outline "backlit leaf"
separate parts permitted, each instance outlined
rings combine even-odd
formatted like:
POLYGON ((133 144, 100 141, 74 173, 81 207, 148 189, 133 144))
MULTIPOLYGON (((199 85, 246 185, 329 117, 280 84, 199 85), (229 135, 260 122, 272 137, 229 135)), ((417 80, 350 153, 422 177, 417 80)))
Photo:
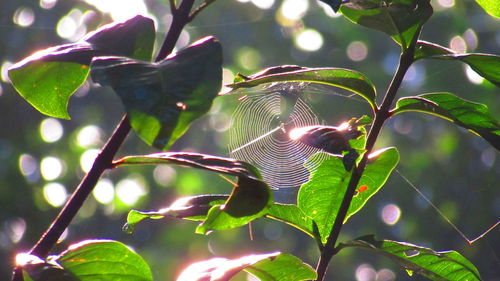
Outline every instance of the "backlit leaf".
MULTIPOLYGON (((261 179, 260 174, 256 168, 245 162, 232 159, 213 156, 195 153, 168 152, 139 156, 129 156, 118 160, 114 162, 114 166, 125 165, 137 165, 152 164, 154 165, 167 164, 191 167, 209 170, 238 177, 238 180, 227 200, 223 204, 212 207, 213 205, 208 205, 195 207, 196 210, 206 210, 206 208, 211 207, 204 222, 198 227, 197 232, 201 233, 205 233, 211 230, 216 230, 227 229, 242 226, 254 219, 264 215, 272 202, 272 193, 268 186, 261 179)), ((203 200, 209 197, 199 198, 203 200)))
POLYGON ((492 16, 497 17, 495 18, 500 18, 500 2, 497 0, 476 0, 476 1, 486 12, 492 16))
POLYGON ((397 262, 408 271, 422 275, 432 280, 447 281, 481 281, 479 273, 475 266, 469 261, 456 251, 444 251, 438 252, 431 249, 404 242, 385 240, 378 241, 371 235, 347 242, 341 243, 340 248, 353 247, 358 247, 368 249, 389 257, 397 262))
POLYGON ((467 64, 478 74, 497 86, 500 87, 500 56, 491 54, 471 53, 460 54, 456 53, 452 50, 436 44, 424 41, 419 41, 415 53, 415 59, 427 58, 445 60, 455 60, 463 62, 467 64))
POLYGON ((101 280, 102 281, 114 281, 118 280, 127 281, 147 281, 152 280, 152 274, 148 264, 137 254, 129 248, 120 242, 108 240, 88 240, 71 246, 58 257, 55 260, 67 271, 73 274, 81 281, 101 280))
POLYGON ((112 55, 126 56, 144 60, 150 60, 152 53, 155 36, 154 24, 152 19, 139 15, 124 22, 114 23, 104 26, 86 36, 77 43, 61 45, 43 50, 37 52, 12 66, 9 70, 9 76, 13 85, 20 95, 41 113, 55 117, 69 119, 67 108, 69 98, 85 81, 89 73, 89 66, 93 58, 97 56, 112 55))
POLYGON ((284 254, 276 252, 267 254, 251 255, 232 260, 224 258, 214 258, 192 264, 185 269, 178 278, 177 281, 225 281, 229 280, 235 275, 243 270, 255 275, 262 281, 298 281, 316 279, 316 272, 308 265, 304 263, 299 259, 289 254, 284 254))
POLYGON ((312 219, 305 215, 303 211, 296 205, 275 203, 270 207, 266 217, 268 217, 286 223, 304 232, 314 238, 314 223, 312 219))
POLYGON ((500 123, 493 118, 486 105, 471 102, 460 98, 450 93, 433 93, 410 97, 405 97, 398 100, 395 108, 392 114, 397 114, 409 111, 418 111, 434 115, 443 118, 456 124, 482 137, 498 150, 500 150, 500 123))
POLYGON ((433 10, 429 0, 396 0, 392 1, 378 0, 352 0, 342 5, 340 10, 345 17, 354 22, 363 26, 381 31, 391 36, 405 50, 409 47, 415 36, 417 36, 420 28, 429 18, 432 14, 433 10))
MULTIPOLYGON (((313 172, 309 181, 300 187, 298 198, 298 205, 306 215, 312 219, 317 225, 322 242, 325 243, 329 235, 338 212, 349 182, 351 176, 350 172, 346 171, 340 158, 332 156, 326 160, 313 172)), ((374 152, 369 157, 369 161, 359 183, 359 186, 366 185, 368 188, 363 192, 359 193, 353 198, 344 223, 353 215, 361 209, 364 205, 375 193, 379 191, 398 162, 399 156, 395 148, 389 148, 374 152)), ((318 157, 317 154, 312 157, 318 157)))
POLYGON ((152 63, 120 57, 103 57, 95 59, 92 64, 91 78, 102 85, 111 86, 121 99, 130 117, 131 126, 145 142, 158 148, 166 150, 181 136, 185 133, 193 121, 206 113, 210 108, 213 100, 221 87, 222 75, 222 49, 220 44, 214 37, 207 37, 182 50, 176 54, 159 63, 152 63))
MULTIPOLYGON (((235 83, 226 86, 234 89, 254 87, 263 84, 275 82, 306 82, 322 84, 338 87, 352 92, 364 98, 374 110, 376 108, 375 101, 376 92, 374 84, 362 73, 352 70, 337 68, 310 68, 295 66, 281 66, 279 67, 272 67, 256 74, 248 77, 240 75, 235 79, 235 83)), ((232 91, 227 94, 234 93, 232 91)))

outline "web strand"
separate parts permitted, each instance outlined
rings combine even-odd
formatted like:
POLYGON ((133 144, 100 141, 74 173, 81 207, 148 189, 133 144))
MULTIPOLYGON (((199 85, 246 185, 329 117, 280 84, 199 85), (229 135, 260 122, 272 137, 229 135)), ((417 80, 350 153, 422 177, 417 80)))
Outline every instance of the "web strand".
POLYGON ((464 233, 464 232, 459 229, 443 212, 441 212, 439 208, 434 204, 417 188, 415 184, 414 184, 397 169, 394 170, 399 174, 399 175, 408 185, 412 187, 414 191, 418 193, 440 216, 460 235, 463 239, 467 241, 469 245, 471 245, 477 241, 482 238, 494 229, 500 224, 500 220, 499 220, 490 227, 484 232, 475 238, 473 239, 468 238, 464 233))

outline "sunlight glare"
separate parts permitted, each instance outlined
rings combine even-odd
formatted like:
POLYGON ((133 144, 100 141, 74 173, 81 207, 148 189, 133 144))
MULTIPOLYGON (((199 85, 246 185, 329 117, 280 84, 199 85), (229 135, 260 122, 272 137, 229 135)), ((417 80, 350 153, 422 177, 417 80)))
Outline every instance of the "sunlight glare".
POLYGON ((92 5, 102 12, 110 14, 114 21, 123 21, 127 19, 131 18, 137 15, 148 15, 147 7, 143 0, 85 0, 88 4, 92 5))
POLYGON ((45 262, 40 258, 34 255, 30 255, 29 253, 20 253, 16 255, 15 259, 16 265, 22 266, 30 264, 41 264, 45 262))
POLYGON ((46 157, 44 158, 43 158, 40 164, 40 168, 42 177, 46 180, 50 181, 51 180, 57 179, 59 177, 63 174, 64 165, 62 161, 58 158, 54 157, 46 157))
POLYGON ((126 205, 131 206, 135 204, 140 198, 146 194, 146 190, 142 181, 136 179, 130 178, 126 178, 117 183, 116 188, 116 193, 119 199, 126 205))
POLYGON ((396 224, 399 220, 401 216, 401 211, 399 207, 397 205, 393 204, 386 204, 382 209, 380 214, 382 221, 388 225, 392 225, 396 224))
POLYGON ((33 10, 29 7, 19 7, 14 13, 13 18, 13 22, 18 25, 22 27, 28 27, 32 25, 34 23, 35 19, 35 15, 33 10))
POLYGON ((96 200, 100 203, 104 205, 111 203, 113 201, 115 193, 113 182, 110 179, 104 178, 97 183, 93 191, 93 195, 96 200))
POLYGON ((465 66, 465 72, 468 79, 471 83, 479 85, 479 84, 483 83, 484 79, 484 78, 475 72, 470 66, 466 65, 465 66))
POLYGON ((54 118, 45 118, 40 124, 40 133, 42 140, 48 143, 52 143, 57 141, 63 136, 64 130, 62 125, 60 121, 54 118))
POLYGON ((1 67, 1 80, 6 83, 10 83, 10 78, 8 76, 8 69, 14 64, 9 61, 4 61, 1 67))
POLYGON ((305 127, 301 127, 292 129, 289 134, 289 138, 292 140, 297 140, 301 138, 311 127, 309 126, 305 127))
POLYGON ((308 0, 285 0, 282 4, 279 11, 283 17, 284 17, 290 20, 299 20, 303 18, 307 12, 309 8, 309 4, 308 0))
POLYGON ((65 203, 68 196, 65 186, 59 183, 48 183, 50 184, 46 184, 43 188, 43 193, 44 197, 48 203, 54 207, 59 207, 63 205, 65 203))
POLYGON ((297 34, 294 39, 295 46, 301 50, 308 52, 311 52, 319 50, 323 45, 324 42, 323 37, 317 30, 311 29, 304 29, 297 34))
POLYGON ((86 173, 88 173, 92 167, 95 160, 99 153, 99 150, 97 149, 88 149, 81 155, 80 162, 81 169, 86 173))
POLYGON ((86 148, 95 146, 101 144, 101 130, 98 126, 94 125, 89 125, 80 129, 77 136, 77 142, 79 146, 86 148))

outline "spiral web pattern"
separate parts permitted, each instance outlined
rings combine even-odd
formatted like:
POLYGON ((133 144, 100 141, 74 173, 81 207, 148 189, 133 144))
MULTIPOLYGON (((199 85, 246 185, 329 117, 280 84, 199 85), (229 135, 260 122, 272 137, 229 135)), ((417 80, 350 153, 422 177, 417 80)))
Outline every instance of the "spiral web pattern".
MULTIPOLYGON (((300 95, 305 85, 301 83, 276 83, 259 93, 253 93, 242 99, 232 116, 232 125, 229 131, 229 146, 231 157, 251 163, 259 169, 265 181, 273 188, 297 187, 306 182, 309 176, 309 170, 304 167, 304 162, 312 155, 320 150, 289 139, 288 134, 292 128, 323 124, 300 95), (296 101, 287 100, 287 96, 295 95, 296 101)), ((306 166, 313 171, 325 158, 317 157, 314 162, 309 161, 306 166)))

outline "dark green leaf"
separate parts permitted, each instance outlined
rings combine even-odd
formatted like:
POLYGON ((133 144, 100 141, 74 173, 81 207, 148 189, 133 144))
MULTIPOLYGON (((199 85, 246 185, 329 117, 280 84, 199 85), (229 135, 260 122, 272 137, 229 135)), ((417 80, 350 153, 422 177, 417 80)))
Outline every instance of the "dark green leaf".
POLYGON ((186 132, 192 122, 207 112, 210 108, 213 100, 220 89, 222 78, 222 49, 220 44, 214 37, 207 37, 182 50, 174 56, 158 63, 151 63, 120 57, 105 57, 95 59, 92 64, 92 79, 102 85, 111 86, 120 97, 130 117, 131 126, 146 143, 161 149, 167 149, 181 136, 186 132))
POLYGON ((492 16, 497 17, 495 18, 500 18, 500 2, 497 0, 476 0, 476 1, 486 12, 492 16))
POLYGON ((43 114, 59 118, 69 119, 67 108, 69 98, 84 82, 88 75, 90 62, 94 56, 115 55, 126 56, 150 61, 155 37, 155 32, 153 20, 139 15, 124 22, 107 25, 89 34, 81 40, 75 43, 57 46, 40 51, 26 58, 9 69, 9 76, 13 85, 22 97, 43 114))
POLYGON ((409 47, 415 36, 418 36, 420 28, 429 18, 432 14, 433 10, 429 0, 395 0, 391 1, 379 0, 352 0, 347 3, 343 4, 340 10, 345 17, 354 22, 363 26, 381 31, 391 36, 405 50, 409 47))
POLYGON ((387 240, 378 241, 371 235, 340 244, 340 248, 351 247, 359 247, 371 250, 375 252, 389 257, 399 263, 402 267, 406 268, 409 272, 414 272, 422 275, 432 280, 436 280, 443 281, 447 280, 452 281, 479 281, 480 277, 479 272, 473 264, 456 251, 446 251, 438 252, 431 249, 407 243, 387 240))
POLYGON ((430 58, 444 60, 454 60, 461 61, 469 65, 475 72, 500 88, 500 56, 488 54, 474 53, 457 54, 452 50, 430 42, 423 41, 419 41, 415 53, 415 59, 430 58))
MULTIPOLYGON (((362 97, 371 105, 372 109, 376 109, 375 100, 376 92, 373 84, 366 76, 359 72, 351 70, 338 68, 309 68, 293 66, 283 66, 279 67, 274 67, 267 69, 252 76, 246 77, 241 75, 237 77, 235 83, 227 86, 234 89, 254 87, 263 84, 275 82, 308 82, 328 85, 338 87, 352 92, 362 97)), ((232 90, 229 94, 233 92, 232 90)))
POLYGON ((304 232, 314 238, 314 228, 313 221, 307 216, 304 213, 297 205, 283 204, 275 203, 270 207, 266 216, 273 219, 284 222, 304 232))
POLYGON ((256 168, 245 162, 232 159, 213 156, 195 153, 186 153, 169 152, 138 156, 129 156, 114 162, 115 166, 123 165, 166 164, 185 166, 209 170, 238 177, 238 181, 232 192, 224 205, 212 207, 207 215, 206 219, 199 227, 197 231, 201 233, 205 233, 210 230, 231 228, 244 225, 250 221, 265 214, 272 202, 272 193, 268 186, 262 181, 260 174, 256 168))
MULTIPOLYGON (((298 196, 298 205, 307 216, 314 220, 317 225, 322 242, 325 243, 329 235, 335 219, 338 212, 350 179, 351 173, 345 170, 342 160, 340 158, 332 156, 320 164, 318 168, 312 172, 311 178, 308 182, 301 186, 298 196)), ((357 195, 354 197, 344 222, 361 209, 364 205, 383 185, 399 160, 399 156, 395 148, 388 148, 372 153, 369 157, 369 161, 365 170, 360 180, 357 195)), ((317 157, 320 155, 315 155, 312 157, 317 157)))
POLYGON ((392 114, 397 114, 409 111, 419 111, 437 116, 453 122, 457 125, 467 129, 476 134, 482 137, 498 150, 500 150, 500 123, 492 117, 486 105, 471 102, 460 98, 450 93, 432 93, 411 97, 407 97, 399 99, 392 114))
POLYGON ((315 270, 298 258, 289 254, 282 253, 275 257, 262 260, 245 268, 245 271, 254 275, 262 281, 290 281, 313 280, 317 278, 315 270))
POLYGON ((214 258, 200 262, 195 263, 190 265, 182 272, 177 281, 203 281, 207 280, 214 281, 225 281, 229 280, 240 271, 245 270, 255 275, 262 281, 295 281, 310 280, 316 278, 316 274, 311 267, 292 255, 275 252, 276 253, 254 255, 250 255, 237 259, 230 260, 225 258, 214 258))
POLYGON ((89 240, 71 246, 56 259, 55 261, 62 265, 65 270, 73 274, 81 281, 99 280, 104 281, 108 280, 113 281, 119 280, 126 281, 145 281, 152 280, 152 273, 147 263, 137 254, 129 248, 120 242, 108 240, 89 240))
POLYGON ((228 199, 229 195, 201 195, 197 196, 184 197, 177 200, 169 206, 160 210, 151 212, 143 212, 135 210, 131 210, 128 214, 127 218, 127 222, 122 229, 129 234, 133 232, 135 225, 144 220, 145 219, 160 219, 166 217, 179 218, 193 220, 204 220, 209 210, 214 206, 219 206, 225 202, 228 199))

